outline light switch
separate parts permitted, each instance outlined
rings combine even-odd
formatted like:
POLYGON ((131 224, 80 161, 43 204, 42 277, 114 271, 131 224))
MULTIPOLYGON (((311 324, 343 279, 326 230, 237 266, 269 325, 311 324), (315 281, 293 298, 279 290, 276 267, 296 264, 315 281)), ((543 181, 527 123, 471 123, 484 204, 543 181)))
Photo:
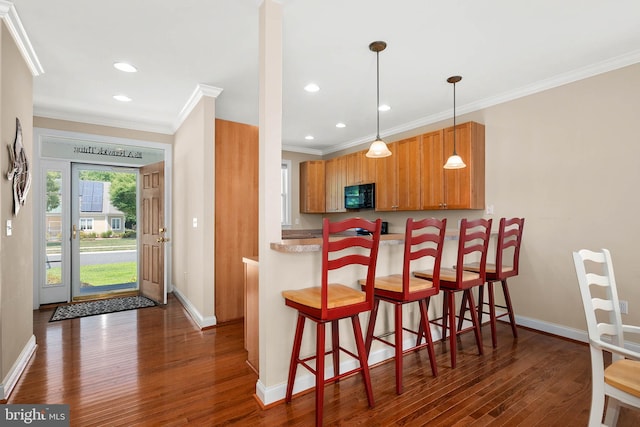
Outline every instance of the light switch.
POLYGON ((194 217, 192 221, 193 227, 193 228, 197 228, 198 224, 198 220, 197 217, 194 217))
POLYGON ((6 234, 7 236, 11 236, 12 234, 12 222, 11 220, 7 220, 6 223, 6 234))

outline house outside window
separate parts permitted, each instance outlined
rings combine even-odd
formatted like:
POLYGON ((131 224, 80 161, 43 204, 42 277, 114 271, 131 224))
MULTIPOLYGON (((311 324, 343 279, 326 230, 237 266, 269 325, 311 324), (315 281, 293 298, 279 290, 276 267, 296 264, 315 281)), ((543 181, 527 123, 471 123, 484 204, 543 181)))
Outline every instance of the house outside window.
POLYGON ((122 223, 121 218, 111 218, 111 229, 114 230, 121 230, 122 228, 122 223))
POLYGON ((82 231, 89 230, 93 230, 93 218, 80 218, 80 230, 82 231))

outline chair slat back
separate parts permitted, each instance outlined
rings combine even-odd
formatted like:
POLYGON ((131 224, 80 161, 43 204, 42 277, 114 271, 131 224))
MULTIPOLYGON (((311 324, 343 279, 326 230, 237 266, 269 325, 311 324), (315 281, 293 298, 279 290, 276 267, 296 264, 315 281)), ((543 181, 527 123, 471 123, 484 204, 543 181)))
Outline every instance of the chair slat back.
POLYGON ((440 282, 439 278, 442 254, 446 229, 446 219, 440 220, 433 218, 429 218, 417 221, 409 217, 406 222, 403 267, 403 294, 406 299, 410 290, 409 286, 411 277, 411 262, 428 257, 433 261, 433 275, 432 280, 433 286, 437 292, 440 286, 440 282))
POLYGON ((501 218, 499 226, 497 243, 496 248, 496 278, 499 280, 509 277, 518 275, 519 269, 519 259, 524 223, 524 218, 501 218), (509 268, 504 268, 505 255, 509 255, 509 250, 512 257, 509 268))
POLYGON ((466 218, 461 220, 460 226, 456 270, 456 284, 467 286, 472 286, 484 284, 486 277, 486 261, 492 223, 492 219, 485 219, 467 220, 466 218), (464 272, 463 265, 472 257, 479 259, 479 278, 465 281, 463 280, 464 272))
MULTIPOLYGON (((624 339, 614 272, 610 252, 606 249, 596 252, 584 249, 573 253, 573 257, 587 323, 589 339, 601 340, 603 335, 607 336, 615 346, 624 347, 624 339)), ((613 354, 614 361, 623 357, 613 354)))
POLYGON ((329 271, 355 265, 362 265, 367 267, 367 280, 365 289, 367 310, 372 307, 375 275, 381 228, 381 219, 371 221, 360 218, 351 218, 341 221, 331 222, 325 217, 323 224, 321 301, 321 309, 323 317, 327 314, 328 288, 328 281, 329 271), (371 235, 345 235, 346 231, 352 233, 358 227, 369 231, 371 235), (356 251, 359 247, 363 250, 356 251))

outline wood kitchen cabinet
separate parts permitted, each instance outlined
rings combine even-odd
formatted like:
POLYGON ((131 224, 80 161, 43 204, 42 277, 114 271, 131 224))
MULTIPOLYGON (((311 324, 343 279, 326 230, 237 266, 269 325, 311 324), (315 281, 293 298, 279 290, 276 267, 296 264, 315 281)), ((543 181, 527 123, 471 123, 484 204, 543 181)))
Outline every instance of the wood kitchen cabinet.
POLYGON ((392 211, 397 210, 408 211, 421 209, 421 158, 420 154, 421 146, 421 136, 416 136, 389 144, 389 149, 393 154, 387 158, 377 159, 376 168, 376 211, 392 211))
POLYGON ((344 188, 346 184, 346 164, 347 166, 346 156, 342 156, 325 161, 325 212, 329 213, 340 212, 346 212, 344 204, 344 188))
POLYGON ((300 198, 299 200, 301 213, 324 213, 326 205, 325 184, 325 160, 316 160, 314 161, 308 161, 300 163, 300 198))
POLYGON ((485 152, 484 125, 473 122, 467 122, 456 126, 456 150, 466 164, 466 168, 451 170, 447 170, 442 167, 453 151, 453 127, 422 135, 421 159, 422 169, 421 198, 421 209, 425 210, 446 209, 483 209, 485 202, 485 152))
POLYGON ((346 155, 346 185, 351 185, 371 183, 375 182, 375 173, 376 159, 366 157, 366 150, 346 155))

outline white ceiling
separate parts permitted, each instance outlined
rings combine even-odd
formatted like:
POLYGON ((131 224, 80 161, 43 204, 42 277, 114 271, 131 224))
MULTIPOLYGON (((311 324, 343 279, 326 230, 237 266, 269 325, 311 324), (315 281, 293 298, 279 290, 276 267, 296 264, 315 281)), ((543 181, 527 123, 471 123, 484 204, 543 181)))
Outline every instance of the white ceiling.
MULTIPOLYGON (((389 135, 452 116, 452 88, 445 78, 459 73, 464 78, 457 86, 457 114, 464 113, 640 61, 640 0, 520 0, 283 0, 283 148, 324 154, 371 140, 376 132, 376 55, 367 48, 373 40, 386 40, 388 48, 380 54, 380 100, 393 108, 380 114, 381 135, 389 135), (316 82, 322 89, 313 95, 302 90, 308 82, 316 82), (337 122, 347 123, 346 129, 335 128, 337 122), (304 140, 305 135, 314 135, 314 141, 304 140)), ((170 133, 174 132, 181 111, 199 83, 224 89, 215 102, 218 118, 258 125, 258 0, 111 0, 103 2, 80 0, 13 0, 14 5, 45 73, 34 78, 34 115, 170 133), (120 60, 134 64, 140 71, 130 75, 113 69, 112 64, 120 60), (111 97, 119 92, 129 95, 134 101, 122 104, 111 97)))

